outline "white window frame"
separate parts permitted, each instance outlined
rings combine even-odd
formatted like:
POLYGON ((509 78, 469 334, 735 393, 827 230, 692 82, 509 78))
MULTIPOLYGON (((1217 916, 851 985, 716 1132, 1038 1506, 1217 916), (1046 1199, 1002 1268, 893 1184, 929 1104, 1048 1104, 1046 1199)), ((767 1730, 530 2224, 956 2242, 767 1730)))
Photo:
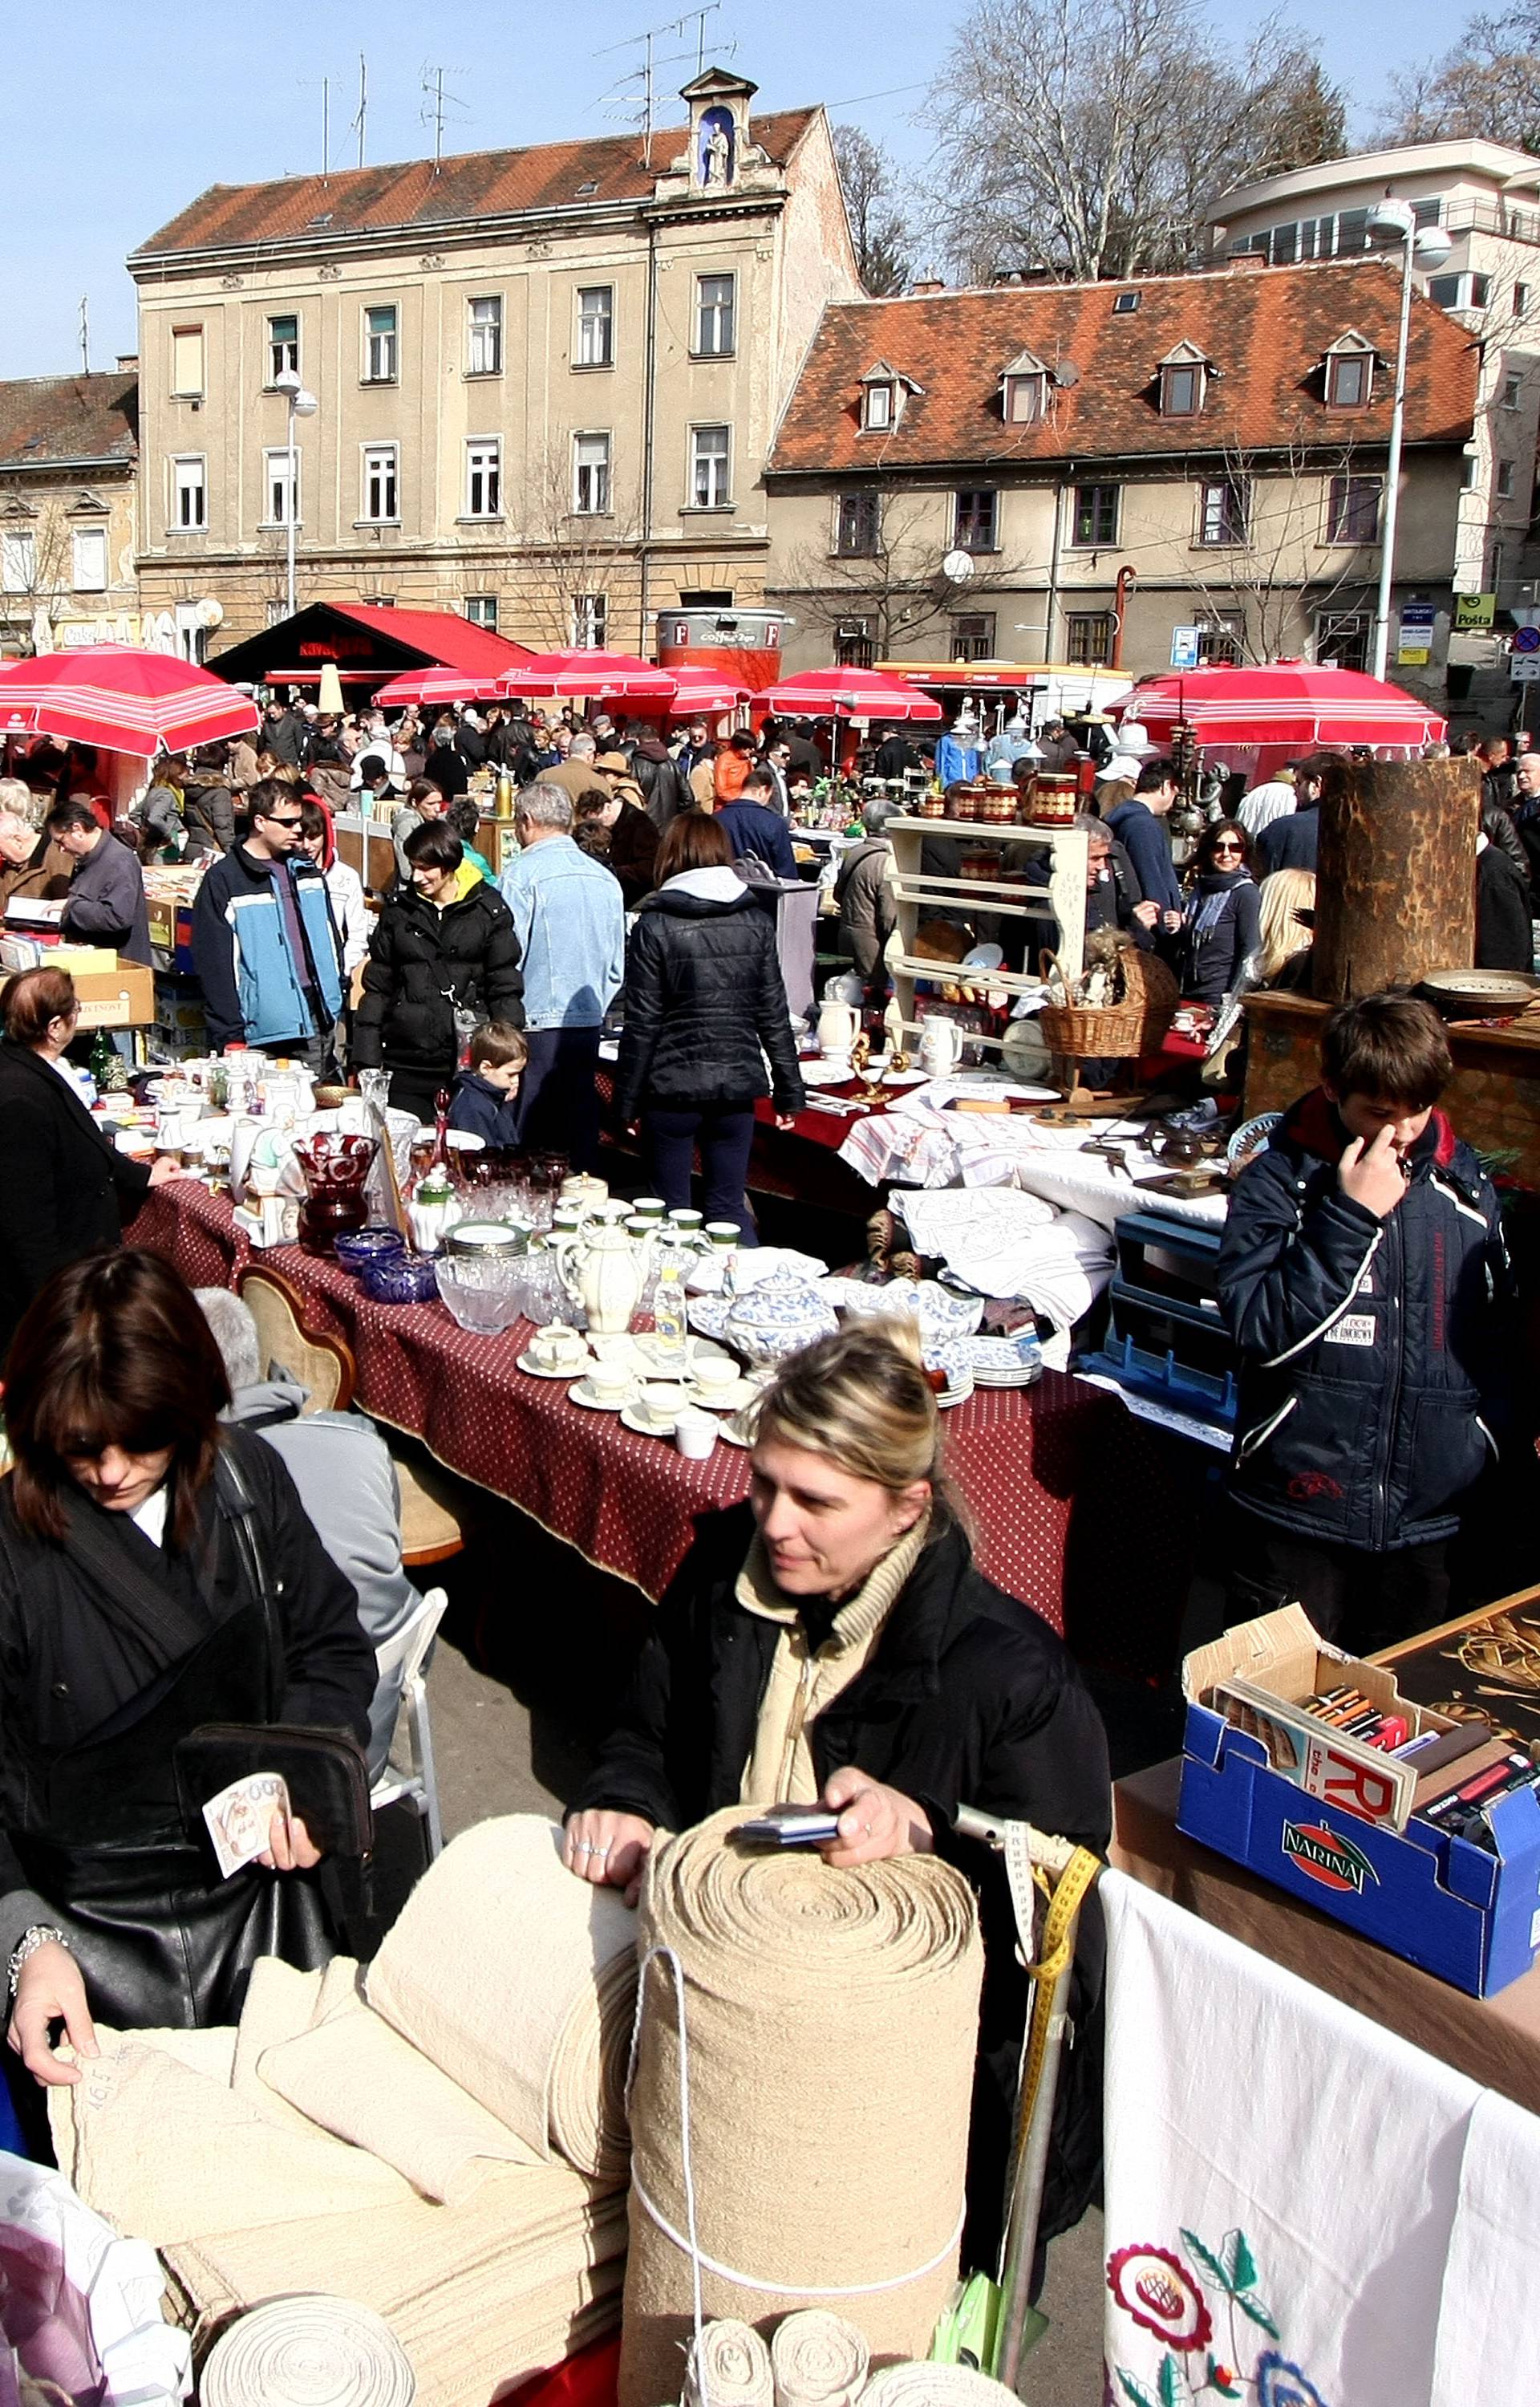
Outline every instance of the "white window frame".
POLYGON ((699 272, 695 279, 694 355, 700 359, 728 358, 736 355, 736 275, 731 272, 699 272), (726 296, 707 300, 707 286, 727 286, 726 296))
POLYGON ((690 427, 690 508, 697 510, 724 510, 732 508, 732 429, 728 422, 713 421, 690 427), (710 449, 703 448, 704 438, 713 438, 710 449), (714 437, 723 437, 720 449, 715 446, 714 437))
POLYGON ((573 466, 572 506, 574 515, 601 517, 610 515, 612 506, 613 441, 610 432, 604 430, 579 430, 573 434, 573 466), (585 459, 584 446, 602 447, 602 452, 585 459))
POLYGON ((399 304, 362 304, 361 328, 363 342, 362 374, 360 380, 366 384, 395 384, 399 382, 400 362, 401 312, 399 304), (371 320, 388 314, 391 321, 389 329, 373 327, 371 320))
POLYGON ((1040 422, 1046 416, 1047 376, 1043 371, 1033 371, 1006 377, 1004 380, 1002 417, 1006 424, 1029 425, 1040 422))
POLYGON ((862 407, 862 432, 892 432, 897 421, 897 387, 889 380, 879 379, 864 387, 862 407))
POLYGON ((469 519, 490 520, 502 519, 501 478, 501 440, 496 437, 473 437, 467 440, 465 448, 466 472, 465 476, 464 516, 469 519))
POLYGON ((481 593, 463 596, 462 614, 468 622, 493 633, 498 632, 499 607, 499 595, 481 593))
POLYGON ((109 580, 108 530, 105 527, 76 527, 71 534, 71 590, 76 592, 102 592, 107 591, 109 580), (89 546, 100 561, 100 577, 82 573, 82 546, 89 546))
POLYGON ((1505 500, 1513 499, 1515 464, 1512 459, 1501 459, 1497 462, 1494 487, 1495 498, 1505 500))
POLYGON ((301 321, 298 311, 271 312, 266 319, 266 332, 268 361, 267 389, 273 390, 280 374, 300 372, 301 321), (295 330, 292 338, 275 335, 275 326, 291 322, 295 330))
POLYGON ((37 587, 37 542, 35 527, 11 525, 0 530, 0 591, 11 596, 34 595, 37 587))
POLYGON ((611 368, 615 364, 615 286, 610 283, 576 287, 575 303, 577 317, 574 365, 584 369, 611 368), (603 306, 590 312, 585 308, 586 300, 601 296, 603 306))
POLYGON ((502 374, 503 344, 503 298, 502 294, 481 294, 468 297, 466 306, 466 376, 472 377, 493 377, 502 374))
POLYGON ((364 443, 360 448, 360 518, 362 524, 400 524, 400 448, 395 442, 364 443), (389 498, 395 506, 389 510, 371 507, 372 487, 375 490, 374 497, 382 502, 389 498))
POLYGON ((181 534, 205 531, 208 523, 206 457, 201 454, 173 455, 170 465, 170 527, 173 532, 181 534))
POLYGON ((288 527, 291 505, 296 527, 300 522, 300 454, 297 444, 291 454, 289 446, 270 447, 264 452, 264 476, 262 525, 272 527, 288 527))
POLYGON ((572 645, 574 649, 605 649, 607 642, 608 594, 600 593, 573 594, 571 598, 571 626, 572 645))
POLYGON ((182 399, 203 399, 206 391, 206 337, 204 323, 174 325, 171 332, 171 397, 182 399), (183 366, 189 356, 186 346, 195 345, 195 382, 192 368, 183 366))

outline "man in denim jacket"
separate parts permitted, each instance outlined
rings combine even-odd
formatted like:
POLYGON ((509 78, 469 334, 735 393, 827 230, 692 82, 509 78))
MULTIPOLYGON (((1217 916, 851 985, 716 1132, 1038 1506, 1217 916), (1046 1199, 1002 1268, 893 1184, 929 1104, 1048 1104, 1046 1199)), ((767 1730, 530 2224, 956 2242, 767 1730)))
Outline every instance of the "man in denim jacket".
POLYGON ((193 909, 192 942, 197 976, 203 988, 211 1050, 239 1040, 299 1059, 319 1073, 332 1067, 333 1028, 343 1004, 341 947, 320 866, 295 851, 301 827, 301 798, 296 786, 271 778, 253 787, 250 797, 252 833, 208 868, 193 909))
POLYGON ((582 852, 571 836, 574 805, 562 789, 539 778, 520 791, 516 805, 516 831, 521 850, 502 875, 501 889, 517 930, 524 979, 525 1034, 529 1051, 521 1090, 520 1143, 528 1149, 565 1152, 575 1169, 593 1169, 599 1153, 599 1110, 595 1081, 600 1024, 623 980, 625 959, 625 918, 620 885, 606 866, 582 852))

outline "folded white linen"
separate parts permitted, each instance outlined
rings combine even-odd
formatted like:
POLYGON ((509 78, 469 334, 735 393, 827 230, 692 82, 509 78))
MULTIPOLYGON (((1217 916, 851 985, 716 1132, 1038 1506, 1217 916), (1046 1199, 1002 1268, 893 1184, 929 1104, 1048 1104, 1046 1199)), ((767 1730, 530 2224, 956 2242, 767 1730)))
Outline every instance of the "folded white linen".
POLYGON ((1492 2091, 1482 2091, 1471 2118, 1461 2172, 1454 2230, 1443 2283, 1434 2361, 1433 2407, 1533 2407, 1540 2357, 1540 2235, 1535 2210, 1540 2195, 1540 2119, 1492 2091))

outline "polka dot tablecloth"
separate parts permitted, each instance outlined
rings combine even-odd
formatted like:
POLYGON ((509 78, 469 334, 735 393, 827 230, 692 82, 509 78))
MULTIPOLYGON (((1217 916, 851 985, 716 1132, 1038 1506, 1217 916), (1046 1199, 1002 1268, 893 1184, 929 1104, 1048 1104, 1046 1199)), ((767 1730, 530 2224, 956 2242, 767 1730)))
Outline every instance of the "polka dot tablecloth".
MULTIPOLYGON (((516 1503, 597 1564, 658 1598, 691 1544, 696 1516, 740 1501, 749 1490, 748 1455, 721 1442, 704 1464, 684 1460, 670 1444, 625 1431, 615 1415, 572 1405, 563 1382, 538 1379, 516 1369, 531 1324, 490 1339, 459 1330, 442 1304, 377 1305, 336 1265, 282 1246, 268 1257, 306 1297, 310 1325, 344 1335, 359 1362, 359 1403, 389 1424, 421 1438, 445 1466, 516 1503)), ((1113 1395, 1051 1371, 1031 1390, 982 1389, 944 1417, 950 1472, 968 1509, 981 1567, 1000 1586, 1067 1634, 1082 1655, 1158 1671, 1169 1668, 1189 1574, 1194 1481, 1180 1443, 1131 1417, 1113 1395)), ((163 1253, 193 1285, 229 1285, 252 1252, 234 1228, 229 1201, 188 1181, 154 1191, 133 1221, 127 1241, 163 1253)))

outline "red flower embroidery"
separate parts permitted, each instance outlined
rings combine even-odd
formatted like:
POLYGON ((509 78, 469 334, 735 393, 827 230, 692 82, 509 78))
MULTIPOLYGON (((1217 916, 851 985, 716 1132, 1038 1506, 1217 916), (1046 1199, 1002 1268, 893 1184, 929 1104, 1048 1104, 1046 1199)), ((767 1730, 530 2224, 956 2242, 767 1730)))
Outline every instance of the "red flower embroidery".
POLYGON ((1155 2335, 1175 2351, 1184 2353, 1205 2347, 1212 2336, 1212 2319, 1195 2278, 1173 2253, 1150 2243, 1130 2245, 1114 2253, 1108 2264, 1108 2285, 1114 2298, 1136 2323, 1155 2335))

